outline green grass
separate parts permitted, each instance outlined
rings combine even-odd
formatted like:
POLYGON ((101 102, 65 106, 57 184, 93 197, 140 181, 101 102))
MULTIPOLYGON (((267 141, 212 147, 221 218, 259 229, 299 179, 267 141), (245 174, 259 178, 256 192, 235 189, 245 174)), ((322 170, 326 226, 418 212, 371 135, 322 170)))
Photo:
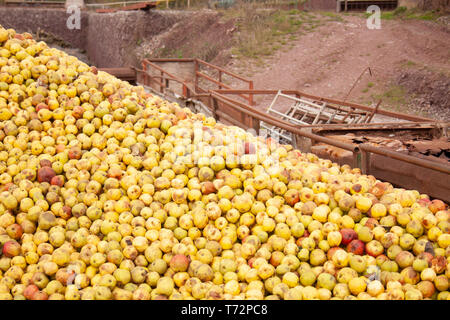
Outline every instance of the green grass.
POLYGON ((304 32, 311 31, 321 25, 324 20, 321 16, 306 12, 294 9, 290 10, 266 10, 256 3, 247 3, 224 10, 224 17, 235 19, 239 32, 234 35, 234 44, 231 52, 239 58, 245 57, 247 58, 256 59, 261 56, 271 56, 278 50, 283 49, 291 45, 291 42, 296 40, 298 36, 304 32))
POLYGON ((374 83, 372 82, 368 82, 367 87, 370 88, 374 86, 374 83))
MULTIPOLYGON (((407 20, 421 20, 434 21, 442 15, 435 11, 424 11, 416 9, 408 9, 405 7, 399 7, 392 11, 381 11, 381 19, 384 20, 402 19, 407 20)), ((371 13, 365 13, 366 17, 370 17, 371 13)))
POLYGON ((412 61, 408 60, 404 65, 407 67, 413 67, 417 66, 417 63, 416 63, 412 61))
POLYGON ((409 99, 407 95, 406 91, 402 86, 396 85, 389 85, 383 93, 377 94, 372 94, 371 97, 373 101, 377 101, 382 100, 382 104, 390 107, 397 111, 402 112, 407 111, 405 109, 407 105, 409 99))
POLYGON ((329 21, 336 21, 343 22, 344 20, 341 15, 341 14, 336 13, 332 12, 324 11, 323 12, 319 12, 322 16, 326 16, 326 17, 330 18, 329 21))

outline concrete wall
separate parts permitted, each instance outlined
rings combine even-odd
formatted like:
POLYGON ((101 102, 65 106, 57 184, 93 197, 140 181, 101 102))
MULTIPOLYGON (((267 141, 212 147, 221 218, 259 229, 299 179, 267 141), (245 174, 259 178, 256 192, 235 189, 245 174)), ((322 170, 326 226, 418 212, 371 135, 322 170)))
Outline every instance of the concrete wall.
POLYGON ((336 9, 336 0, 309 0, 303 4, 303 9, 310 10, 320 10, 335 11, 336 9))
POLYGON ((159 11, 127 11, 112 13, 100 13, 81 11, 81 28, 73 30, 67 29, 66 22, 70 15, 63 9, 11 8, 0 7, 0 24, 7 28, 13 28, 20 32, 29 32, 36 33, 38 29, 49 33, 73 47, 85 50, 90 61, 98 67, 114 67, 139 64, 133 51, 137 44, 144 38, 148 38, 164 31, 179 20, 178 15, 159 11))
POLYGON ((418 8, 424 10, 443 10, 449 12, 450 10, 450 0, 398 0, 398 7, 403 6, 409 9, 416 8, 418 8))
POLYGON ((84 49, 86 48, 88 31, 88 13, 84 11, 81 11, 81 18, 80 29, 71 30, 67 28, 66 23, 70 15, 63 9, 56 9, 22 8, 0 7, 0 24, 7 28, 13 28, 19 32, 29 32, 36 33, 37 30, 43 30, 56 36, 73 47, 84 49))
POLYGON ((86 48, 90 59, 99 67, 121 66, 128 65, 139 65, 137 59, 134 53, 135 48, 144 38, 148 39, 160 33, 175 23, 177 20, 176 16, 161 12, 151 11, 147 12, 141 11, 125 11, 121 12, 111 13, 106 14, 100 13, 89 13, 89 29, 86 48))

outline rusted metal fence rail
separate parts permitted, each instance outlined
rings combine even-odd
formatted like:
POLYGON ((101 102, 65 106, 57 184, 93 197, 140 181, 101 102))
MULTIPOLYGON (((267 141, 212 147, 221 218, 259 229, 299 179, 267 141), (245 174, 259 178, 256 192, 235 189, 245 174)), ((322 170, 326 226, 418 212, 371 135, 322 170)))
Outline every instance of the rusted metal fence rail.
MULTIPOLYGON (((312 95, 307 93, 296 90, 281 90, 282 93, 289 95, 311 99, 318 102, 325 102, 337 105, 342 106, 353 108, 357 110, 373 112, 375 108, 350 102, 334 99, 312 95)), ((417 122, 418 121, 424 121, 433 122, 433 120, 428 118, 417 116, 391 111, 380 109, 376 111, 377 114, 398 119, 417 122)), ((215 90, 215 92, 228 95, 235 95, 252 93, 254 95, 268 95, 275 96, 279 90, 255 90, 235 89, 229 90, 223 89, 221 90, 215 90)))
MULTIPOLYGON (((247 93, 237 94, 239 96, 247 101, 249 105, 254 105, 252 90, 253 90, 253 81, 240 76, 223 68, 214 65, 200 59, 188 58, 181 58, 177 59, 167 58, 152 58, 143 60, 143 68, 145 72, 150 73, 157 71, 161 72, 161 76, 164 74, 168 75, 169 73, 157 63, 187 63, 192 65, 193 72, 190 79, 185 79, 184 82, 193 84, 193 90, 190 90, 198 94, 206 93, 210 90, 221 89, 233 89, 233 87, 224 82, 224 75, 230 77, 232 81, 239 83, 248 88, 251 91, 247 93)), ((180 80, 180 78, 172 74, 170 78, 180 80)))

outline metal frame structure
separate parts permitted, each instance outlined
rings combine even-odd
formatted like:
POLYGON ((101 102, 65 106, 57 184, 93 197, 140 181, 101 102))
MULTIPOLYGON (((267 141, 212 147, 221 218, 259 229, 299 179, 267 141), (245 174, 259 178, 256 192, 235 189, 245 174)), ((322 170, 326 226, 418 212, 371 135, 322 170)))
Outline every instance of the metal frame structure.
MULTIPOLYGON (((289 95, 283 93, 279 90, 270 104, 267 110, 267 114, 272 114, 277 116, 284 120, 291 122, 295 125, 303 125, 312 126, 322 124, 358 124, 370 122, 375 112, 363 111, 356 111, 351 108, 336 107, 329 105, 326 101, 322 101, 320 104, 315 102, 310 99, 303 98, 299 98, 289 95), (277 101, 281 97, 286 98, 294 102, 284 113, 277 110, 274 107, 277 101)), ((289 144, 295 143, 294 137, 285 130, 281 130, 275 126, 271 126, 261 121, 260 127, 268 130, 271 134, 280 137, 284 143, 289 144)))

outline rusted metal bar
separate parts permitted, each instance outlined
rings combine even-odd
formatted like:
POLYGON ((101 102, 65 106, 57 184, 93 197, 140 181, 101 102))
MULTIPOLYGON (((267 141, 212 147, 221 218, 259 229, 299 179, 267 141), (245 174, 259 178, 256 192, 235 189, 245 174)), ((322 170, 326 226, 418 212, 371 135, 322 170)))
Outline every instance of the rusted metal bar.
POLYGON ((223 71, 219 70, 218 76, 219 86, 218 84, 219 89, 222 89, 222 72, 223 71))
POLYGON ((213 83, 219 85, 217 86, 222 86, 226 88, 231 88, 231 87, 218 81, 219 80, 214 79, 211 77, 203 73, 199 72, 196 72, 197 76, 204 78, 213 83))
MULTIPOLYGON (((249 94, 249 105, 252 106, 254 105, 253 96, 253 94, 249 94)), ((249 84, 249 89, 252 90, 253 90, 253 81, 250 81, 249 84)))
MULTIPOLYGON (((368 111, 372 111, 375 109, 372 107, 366 106, 350 102, 346 102, 330 98, 327 98, 316 96, 299 91, 293 90, 282 90, 283 94, 299 95, 307 98, 325 101, 329 103, 339 104, 344 106, 357 108, 358 109, 368 111)), ((223 89, 221 90, 216 90, 217 93, 222 94, 242 94, 265 95, 275 95, 279 90, 266 90, 256 89, 252 90, 246 89, 223 89)), ((401 119, 412 121, 427 121, 432 122, 435 120, 428 118, 422 117, 404 114, 402 113, 379 109, 377 113, 379 114, 401 119)))
MULTIPOLYGON (((142 62, 143 74, 144 74, 143 79, 144 85, 148 86, 148 81, 147 66, 145 62, 143 60, 142 62)), ((139 72, 137 69, 136 72, 139 72)))
POLYGON ((218 118, 217 117, 218 104, 217 99, 212 97, 212 113, 214 118, 218 118))
POLYGON ((375 108, 370 114, 366 122, 369 122, 367 123, 371 122, 374 116, 378 111, 380 105, 382 101, 381 99, 380 99, 375 108))
POLYGON ((370 172, 370 152, 368 152, 365 150, 361 150, 361 165, 362 173, 368 175, 370 172))
POLYGON ((387 122, 381 122, 377 123, 369 123, 345 124, 325 124, 309 125, 305 125, 305 127, 317 128, 317 130, 331 131, 336 130, 380 130, 413 129, 425 129, 446 126, 450 125, 450 122, 387 122))
POLYGON ((196 61, 200 64, 204 65, 222 72, 240 80, 246 82, 250 82, 251 80, 244 78, 239 75, 222 68, 215 65, 213 65, 207 62, 200 59, 196 59, 196 61))
MULTIPOLYGON (((205 79, 213 83, 226 88, 231 88, 231 87, 203 73, 199 72, 196 73, 197 76, 205 79)), ((242 94, 243 95, 238 95, 241 97, 247 100, 248 100, 248 98, 247 96, 242 94)))
POLYGON ((361 168, 364 174, 364 170, 362 166, 361 152, 354 152, 353 155, 353 167, 361 168))
POLYGON ((411 156, 384 148, 377 147, 367 144, 360 144, 359 149, 363 152, 369 152, 385 156, 394 159, 417 165, 426 168, 442 172, 450 175, 450 165, 442 163, 416 157, 411 156))
POLYGON ((149 66, 167 75, 174 80, 178 80, 181 83, 185 81, 168 72, 159 66, 153 63, 146 59, 144 59, 144 60, 148 66, 149 66))
POLYGON ((370 76, 372 76, 372 72, 370 68, 371 67, 366 67, 361 73, 358 78, 357 78, 348 92, 344 99, 344 101, 346 101, 351 92, 359 81, 363 75, 368 69, 370 76))
POLYGON ((197 73, 199 72, 199 67, 197 59, 195 59, 194 62, 194 84, 195 92, 199 91, 198 90, 198 77, 197 73))
POLYGON ((196 60, 192 58, 148 58, 148 61, 153 62, 193 62, 196 60))

